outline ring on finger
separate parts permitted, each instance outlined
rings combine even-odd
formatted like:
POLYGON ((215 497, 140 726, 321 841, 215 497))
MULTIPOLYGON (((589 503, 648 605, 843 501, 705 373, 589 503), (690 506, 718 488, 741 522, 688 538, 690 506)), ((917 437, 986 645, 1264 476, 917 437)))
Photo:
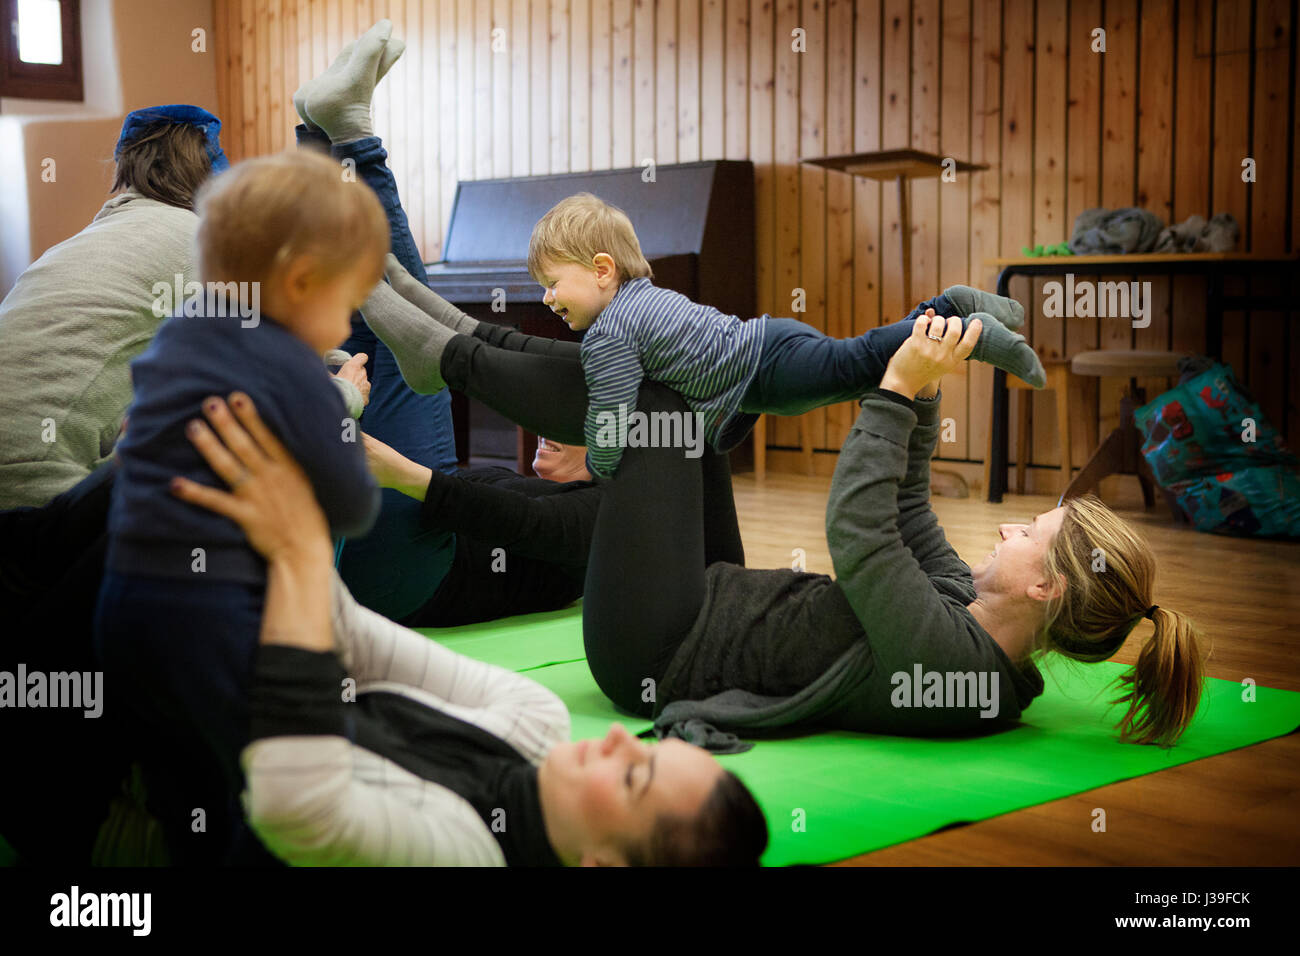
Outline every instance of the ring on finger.
POLYGON ((242 474, 232 481, 230 485, 232 491, 237 489, 251 478, 251 473, 246 468, 242 474))

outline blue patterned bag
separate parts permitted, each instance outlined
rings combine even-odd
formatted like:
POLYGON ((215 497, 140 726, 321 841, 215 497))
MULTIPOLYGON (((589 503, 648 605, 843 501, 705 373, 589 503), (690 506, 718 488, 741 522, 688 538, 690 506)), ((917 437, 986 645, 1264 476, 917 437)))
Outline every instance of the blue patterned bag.
POLYGON ((1171 492, 1194 526, 1203 531, 1267 537, 1277 536, 1300 537, 1300 463, 1282 444, 1279 434, 1237 382, 1230 367, 1219 363, 1137 409, 1134 418, 1145 439, 1141 450, 1161 487, 1171 492))

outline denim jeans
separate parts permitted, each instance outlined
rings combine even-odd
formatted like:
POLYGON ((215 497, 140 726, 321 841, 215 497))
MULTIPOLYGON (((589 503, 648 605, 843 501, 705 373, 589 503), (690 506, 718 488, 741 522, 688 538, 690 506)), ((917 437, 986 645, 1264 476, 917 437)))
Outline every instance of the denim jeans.
POLYGON ((764 413, 793 416, 824 406, 861 398, 881 380, 891 357, 912 333, 914 320, 928 308, 945 317, 957 313, 951 301, 942 295, 921 303, 903 320, 848 339, 835 339, 804 323, 791 318, 768 318, 758 370, 740 405, 741 413, 764 413))
MULTIPOLYGON (((346 540, 339 565, 340 575, 359 603, 393 620, 404 621, 430 599, 450 569, 455 551, 455 534, 421 528, 421 503, 392 489, 384 489, 381 511, 372 530, 363 538, 346 540)), ((457 459, 448 390, 431 396, 418 394, 406 386, 392 352, 377 338, 357 312, 352 318, 352 336, 339 347, 353 354, 364 352, 369 356, 370 399, 360 422, 362 430, 422 465, 448 474, 456 469, 457 459)), ((389 220, 392 252, 411 273, 424 282, 425 271, 378 136, 332 147, 326 137, 301 125, 297 127, 298 145, 327 149, 337 161, 353 160, 357 176, 377 194, 389 220)))

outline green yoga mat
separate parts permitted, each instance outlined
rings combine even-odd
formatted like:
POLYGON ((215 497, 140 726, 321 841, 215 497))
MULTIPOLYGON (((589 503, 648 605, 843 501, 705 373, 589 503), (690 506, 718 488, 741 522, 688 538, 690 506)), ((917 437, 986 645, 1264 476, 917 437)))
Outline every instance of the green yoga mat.
MULTIPOLYGON (((1115 695, 1112 683, 1127 667, 1112 663, 1081 665, 1055 656, 1045 673, 1046 689, 1015 728, 979 738, 923 739, 839 732, 781 740, 758 740, 751 752, 718 758, 750 787, 768 819, 771 842, 762 862, 768 866, 833 862, 928 834, 951 824, 977 821, 1270 739, 1300 728, 1300 693, 1257 687, 1254 702, 1243 702, 1239 683, 1210 678, 1196 717, 1176 748, 1168 749, 1117 743, 1113 727, 1122 711, 1106 704, 1115 695)), ((583 657, 580 606, 569 609, 459 628, 421 630, 459 653, 522 672, 556 692, 570 708, 573 740, 604 735, 614 720, 637 732, 649 728, 650 722, 620 715, 597 689, 583 657)))

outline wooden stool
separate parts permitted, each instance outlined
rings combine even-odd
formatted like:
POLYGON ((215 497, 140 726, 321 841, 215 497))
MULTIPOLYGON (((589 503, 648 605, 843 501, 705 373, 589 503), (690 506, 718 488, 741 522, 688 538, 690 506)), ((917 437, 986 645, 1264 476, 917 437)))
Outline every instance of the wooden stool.
MULTIPOLYGON (((1062 500, 1080 496, 1094 490, 1103 478, 1113 474, 1134 474, 1139 478, 1145 507, 1154 505, 1155 476, 1141 453, 1142 437, 1134 422, 1134 409, 1146 401, 1145 391, 1137 386, 1138 377, 1156 377, 1175 378, 1179 376, 1178 361, 1185 355, 1166 351, 1120 350, 1100 350, 1079 353, 1071 360, 1071 371, 1078 376, 1127 378, 1129 383, 1121 400, 1119 425, 1097 447, 1080 473, 1065 489, 1062 500)), ((1171 495, 1163 493, 1175 520, 1182 520, 1182 515, 1171 495)))
MULTIPOLYGON (((1070 422, 1076 409, 1090 407, 1077 392, 1090 380, 1080 380, 1071 375, 1069 363, 1065 361, 1044 362, 1046 377, 1045 389, 1055 393, 1057 427, 1060 439, 1062 468, 1058 487, 1063 492, 1070 482, 1072 457, 1070 422)), ((1029 454, 1028 450, 1030 426, 1029 417, 1034 387, 1008 372, 1006 382, 1011 394, 1018 395, 1016 412, 1018 425, 1016 461, 1015 493, 1023 495, 1029 454)), ((988 488, 992 457, 993 431, 990 427, 987 431, 985 458, 985 487, 988 488)), ((1092 445, 1096 440, 1096 425, 1094 421, 1088 438, 1092 445)))

